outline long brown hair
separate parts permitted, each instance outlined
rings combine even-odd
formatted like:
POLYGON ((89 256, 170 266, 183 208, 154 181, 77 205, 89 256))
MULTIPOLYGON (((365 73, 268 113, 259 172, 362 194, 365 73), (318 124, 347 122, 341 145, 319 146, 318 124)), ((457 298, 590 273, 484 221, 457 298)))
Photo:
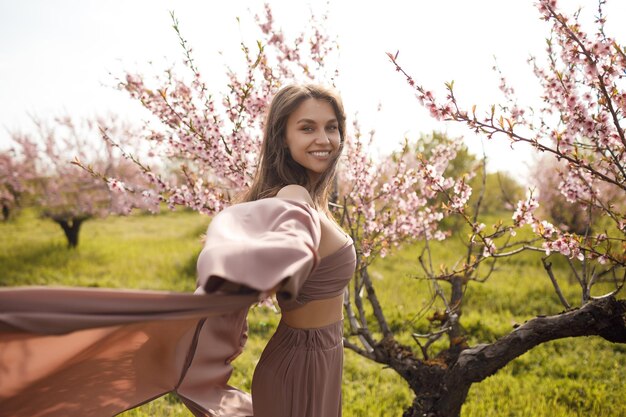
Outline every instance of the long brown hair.
POLYGON ((289 85, 281 89, 274 97, 270 105, 265 122, 263 139, 259 162, 252 186, 240 197, 239 202, 246 202, 275 196, 282 187, 292 184, 301 185, 308 189, 317 208, 322 210, 329 214, 328 205, 328 198, 335 174, 339 158, 344 146, 346 119, 342 101, 337 92, 329 88, 313 84, 289 85), (289 150, 286 146, 286 130, 288 118, 300 105, 304 101, 310 98, 326 101, 332 105, 338 124, 338 128, 340 135, 340 143, 338 149, 327 170, 323 172, 316 183, 311 185, 306 170, 291 157, 289 150))

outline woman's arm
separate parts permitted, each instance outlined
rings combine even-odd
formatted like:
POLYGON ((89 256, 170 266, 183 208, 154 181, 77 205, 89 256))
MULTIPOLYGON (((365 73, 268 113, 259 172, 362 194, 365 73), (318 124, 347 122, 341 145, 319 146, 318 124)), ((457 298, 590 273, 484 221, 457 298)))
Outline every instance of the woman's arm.
POLYGON ((209 293, 221 290, 227 292, 242 292, 257 291, 265 295, 273 293, 278 290, 288 298, 295 297, 301 286, 319 261, 318 249, 321 233, 319 214, 311 205, 312 201, 305 188, 297 186, 289 186, 282 190, 279 198, 269 198, 238 204, 225 209, 213 218, 207 231, 205 246, 198 259, 198 286, 203 291, 209 293))

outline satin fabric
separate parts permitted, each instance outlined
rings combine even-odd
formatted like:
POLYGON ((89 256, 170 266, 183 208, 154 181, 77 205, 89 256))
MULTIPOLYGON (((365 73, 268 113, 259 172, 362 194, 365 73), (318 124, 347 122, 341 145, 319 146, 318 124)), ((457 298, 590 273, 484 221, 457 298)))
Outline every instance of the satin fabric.
POLYGON ((255 417, 342 417, 342 404, 341 387, 343 363, 343 320, 322 327, 309 329, 292 328, 281 320, 276 331, 265 348, 255 369, 252 384, 253 411, 255 417))
POLYGON ((277 300, 280 307, 281 311, 289 311, 298 308, 311 301, 332 298, 344 293, 345 288, 354 273, 356 265, 356 254, 352 239, 349 239, 341 248, 332 254, 322 258, 315 269, 305 281, 299 291, 296 297, 290 297, 281 293, 277 294, 277 300))
POLYGON ((280 198, 270 198, 228 207, 214 217, 208 229, 206 242, 198 260, 198 288, 195 294, 143 291, 70 288, 10 288, 0 290, 0 417, 110 416, 149 401, 169 392, 176 392, 195 416, 215 417, 219 416, 238 417, 252 416, 251 395, 228 385, 232 369, 230 362, 240 354, 247 337, 246 315, 249 307, 259 300, 259 294, 281 284, 278 294, 286 300, 295 299, 304 282, 320 261, 317 252, 321 232, 318 213, 306 204, 280 198), (225 293, 218 285, 225 280, 241 285, 245 292, 225 293))

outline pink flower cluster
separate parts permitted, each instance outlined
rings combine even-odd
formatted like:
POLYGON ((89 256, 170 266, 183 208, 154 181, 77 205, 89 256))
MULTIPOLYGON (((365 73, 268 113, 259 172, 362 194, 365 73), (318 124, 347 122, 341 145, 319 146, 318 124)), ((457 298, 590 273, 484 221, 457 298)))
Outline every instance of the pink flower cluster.
POLYGON ((28 158, 28 170, 20 173, 21 181, 27 181, 30 185, 29 191, 45 216, 57 219, 86 218, 96 216, 105 216, 111 213, 126 214, 134 207, 147 208, 144 196, 127 193, 126 181, 141 186, 139 170, 116 150, 110 143, 102 141, 101 132, 103 131, 124 139, 124 145, 136 145, 133 141, 139 139, 139 131, 117 117, 112 116, 76 121, 68 116, 58 117, 51 121, 35 120, 37 135, 11 132, 12 141, 21 147, 21 153, 28 158), (71 164, 74 158, 93 170, 105 173, 110 177, 106 184, 86 171, 71 164))
POLYGON ((562 180, 559 184, 558 188, 565 197, 568 202, 579 202, 577 201, 591 202, 593 198, 597 197, 597 192, 594 187, 595 178, 588 172, 578 167, 570 168, 565 175, 562 175, 562 180))
POLYGON ((457 156, 455 146, 438 146, 433 149, 427 162, 421 157, 410 152, 406 146, 402 151, 376 163, 369 157, 373 134, 368 142, 362 140, 359 125, 355 121, 353 132, 345 146, 346 165, 340 188, 348 203, 349 223, 361 246, 363 256, 370 259, 377 255, 384 257, 392 246, 396 246, 403 242, 419 239, 429 239, 444 240, 449 233, 440 229, 440 223, 446 213, 455 210, 462 211, 471 192, 463 178, 456 179, 443 176, 444 172, 451 160, 457 156), (434 203, 442 195, 449 204, 434 203))
POLYGON ((191 83, 187 82, 185 77, 169 68, 162 76, 155 76, 148 80, 143 75, 127 73, 119 86, 137 100, 159 120, 160 124, 151 124, 145 139, 154 145, 154 153, 181 166, 170 181, 164 181, 152 168, 141 165, 143 174, 170 208, 181 205, 206 213, 215 213, 231 202, 234 196, 251 184, 258 160, 265 113, 270 99, 282 84, 295 81, 310 81, 323 82, 328 65, 323 65, 326 56, 335 48, 315 16, 310 17, 313 24, 293 39, 288 39, 274 21, 270 6, 266 4, 263 17, 255 16, 262 38, 255 52, 245 44, 241 44, 246 67, 242 74, 227 68, 228 84, 224 92, 217 93, 209 92, 191 56, 192 51, 180 34, 176 19, 174 26, 185 51, 185 71, 191 74, 191 83))
POLYGON ((318 18, 314 13, 310 17, 310 26, 295 37, 294 42, 286 39, 282 29, 276 25, 270 5, 266 2, 263 16, 256 15, 256 20, 268 46, 275 50, 275 62, 265 67, 266 71, 272 72, 272 68, 278 68, 278 73, 271 76, 277 80, 287 80, 300 81, 315 80, 317 75, 317 83, 322 79, 329 80, 337 76, 338 70, 328 65, 328 60, 338 48, 335 40, 331 39, 327 31, 322 26, 329 17, 325 14, 318 18))
POLYGON ((7 214, 19 207, 22 199, 25 195, 33 192, 35 186, 34 182, 37 176, 36 171, 36 160, 37 148, 35 143, 26 135, 19 133, 15 133, 12 143, 13 147, 5 150, 0 150, 0 208, 7 214))
MULTIPOLYGON (((478 115, 474 105, 470 111, 459 108, 451 83, 445 85, 449 92, 445 100, 438 100, 432 92, 417 83, 397 62, 398 54, 387 54, 396 70, 406 77, 408 83, 417 93, 419 102, 438 120, 454 120, 464 123, 472 130, 491 138, 495 135, 505 135, 513 142, 525 142, 563 162, 561 171, 552 173, 561 178, 557 188, 567 201, 601 212, 621 230, 620 224, 626 220, 626 205, 618 195, 626 193, 626 136, 623 125, 626 112, 626 93, 623 82, 626 71, 626 55, 623 47, 605 33, 601 1, 596 33, 590 34, 584 31, 578 20, 578 13, 571 18, 559 11, 556 0, 538 0, 537 5, 542 17, 552 26, 552 35, 546 44, 547 64, 542 67, 534 57, 529 60, 535 75, 543 89, 541 108, 520 108, 515 99, 514 90, 500 73, 500 85, 508 105, 493 105, 484 117, 478 115)), ((597 252, 603 250, 610 251, 610 245, 599 249, 579 236, 563 232, 547 222, 541 222, 533 215, 538 206, 537 199, 531 198, 519 202, 513 216, 513 226, 508 228, 513 234, 515 229, 529 223, 537 235, 544 239, 544 248, 548 253, 558 252, 571 258, 585 258, 625 263, 622 255, 597 252)), ((454 191, 459 197, 458 204, 452 204, 453 209, 459 210, 465 200, 462 190, 463 183, 457 183, 454 191)), ((431 186, 445 188, 441 178, 436 177, 434 170, 428 170, 431 186)), ((485 246, 484 255, 493 254, 493 242, 483 239, 485 246)), ((612 237, 620 241, 624 237, 612 237)))
POLYGON ((539 206, 537 200, 531 196, 526 200, 522 200, 517 203, 516 209, 512 217, 515 226, 520 227, 526 224, 530 224, 534 223, 535 219, 533 213, 539 206))
POLYGON ((497 251, 496 245, 495 244, 491 238, 486 237, 483 239, 484 245, 482 256, 485 258, 495 254, 497 251))
POLYGON ((125 193, 126 189, 125 184, 121 181, 114 178, 109 178, 107 184, 109 188, 111 191, 125 193))
POLYGON ((571 258, 575 258, 581 261, 585 258, 584 252, 581 251, 580 245, 575 236, 569 235, 563 235, 558 238, 552 241, 547 241, 542 244, 544 249, 545 249, 546 255, 550 255, 552 251, 560 253, 565 256, 571 258))

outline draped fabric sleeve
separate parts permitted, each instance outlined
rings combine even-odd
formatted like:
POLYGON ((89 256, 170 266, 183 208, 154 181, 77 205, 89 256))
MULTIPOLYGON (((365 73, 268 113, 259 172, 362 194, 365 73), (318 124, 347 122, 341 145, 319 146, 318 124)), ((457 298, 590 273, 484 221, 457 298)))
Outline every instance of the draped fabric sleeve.
POLYGON ((319 262, 318 249, 321 233, 319 215, 309 204, 282 198, 269 198, 233 206, 216 215, 208 228, 206 242, 197 262, 198 278, 198 287, 205 292, 210 292, 216 281, 226 280, 259 291, 266 291, 280 284, 279 293, 285 299, 295 298, 303 283, 319 262))
POLYGON ((195 294, 152 291, 79 288, 0 288, 0 417, 36 416, 41 417, 109 417, 170 392, 176 392, 196 417, 248 417, 252 415, 251 395, 227 384, 233 369, 230 362, 242 351, 246 336, 248 308, 258 300, 258 293, 280 286, 281 297, 294 298, 319 261, 320 222, 317 211, 307 204, 280 198, 270 198, 229 207, 214 217, 208 229, 206 243, 198 259, 198 287, 195 294), (226 293, 212 290, 212 285, 221 282, 242 286, 249 291, 226 293))

